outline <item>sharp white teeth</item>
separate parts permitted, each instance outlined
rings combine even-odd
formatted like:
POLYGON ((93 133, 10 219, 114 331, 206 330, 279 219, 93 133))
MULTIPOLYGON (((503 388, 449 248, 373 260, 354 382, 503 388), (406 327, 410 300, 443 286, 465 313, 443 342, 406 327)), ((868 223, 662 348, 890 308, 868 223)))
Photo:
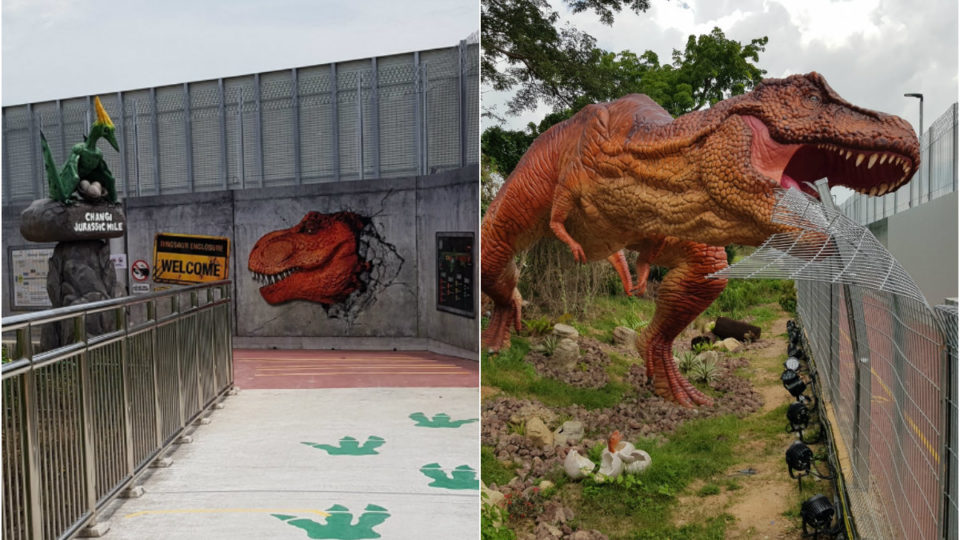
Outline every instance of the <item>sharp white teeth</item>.
POLYGON ((880 163, 881 165, 884 164, 887 158, 887 155, 885 154, 883 155, 882 155, 880 159, 880 163))
POLYGON ((876 162, 878 158, 878 154, 872 154, 868 162, 868 169, 872 168, 876 162))
POLYGON ((863 162, 865 156, 861 153, 857 156, 857 157, 855 165, 858 166, 863 162))

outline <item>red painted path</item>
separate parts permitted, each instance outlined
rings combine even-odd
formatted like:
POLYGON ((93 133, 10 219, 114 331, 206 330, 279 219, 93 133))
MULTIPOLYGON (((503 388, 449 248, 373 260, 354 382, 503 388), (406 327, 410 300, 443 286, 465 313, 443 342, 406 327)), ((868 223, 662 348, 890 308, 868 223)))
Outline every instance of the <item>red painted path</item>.
POLYGON ((479 362, 419 351, 371 351, 234 349, 234 373, 236 386, 242 389, 299 389, 377 387, 477 387, 479 379, 479 362))

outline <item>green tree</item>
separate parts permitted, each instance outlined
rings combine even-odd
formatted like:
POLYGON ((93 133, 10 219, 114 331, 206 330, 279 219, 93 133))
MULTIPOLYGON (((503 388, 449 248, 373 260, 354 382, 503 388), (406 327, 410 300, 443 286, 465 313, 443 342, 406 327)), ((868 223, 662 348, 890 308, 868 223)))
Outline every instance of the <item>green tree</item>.
MULTIPOLYGON (((597 59, 598 50, 592 37, 571 27, 556 29, 559 15, 551 9, 547 0, 482 0, 481 46, 482 50, 481 66, 482 80, 498 90, 517 90, 509 105, 509 112, 515 114, 526 109, 533 109, 541 98, 554 106, 571 107, 577 91, 565 85, 572 72, 582 80, 597 59), (498 64, 506 66, 498 69, 498 64)), ((604 24, 612 24, 615 14, 626 8, 639 13, 649 8, 649 0, 565 0, 566 5, 575 13, 594 11, 604 24)))
POLYGON ((708 34, 689 37, 683 50, 674 49, 671 63, 661 64, 657 54, 649 50, 640 55, 628 50, 616 53, 593 47, 579 65, 567 65, 556 71, 550 85, 530 81, 522 85, 510 104, 511 110, 518 111, 533 106, 541 99, 554 106, 554 111, 537 124, 529 124, 526 131, 511 131, 496 127, 488 128, 482 135, 481 151, 491 159, 491 167, 505 178, 509 175, 531 142, 551 126, 567 118, 587 104, 614 100, 628 93, 647 94, 675 117, 748 91, 761 81, 765 72, 756 65, 768 41, 767 37, 756 38, 745 44, 727 38, 719 28, 715 28, 708 34))

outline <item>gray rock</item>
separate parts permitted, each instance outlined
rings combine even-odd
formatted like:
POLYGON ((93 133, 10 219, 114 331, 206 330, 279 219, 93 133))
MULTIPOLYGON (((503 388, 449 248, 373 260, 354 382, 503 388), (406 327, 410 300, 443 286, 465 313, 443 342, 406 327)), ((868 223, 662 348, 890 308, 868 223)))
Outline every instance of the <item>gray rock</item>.
POLYGON ((721 354, 715 350, 709 350, 701 353, 697 355, 696 360, 702 363, 712 363, 717 364, 721 358, 721 354))
POLYGON ((554 438, 553 434, 542 420, 538 417, 532 417, 526 421, 525 430, 525 434, 529 439, 540 447, 549 446, 554 443, 554 438))
POLYGON ((34 200, 21 214, 20 231, 25 239, 36 242, 64 242, 122 237, 126 230, 125 218, 121 205, 104 202, 92 203, 81 201, 69 205, 49 199, 34 200))
MULTIPOLYGON (((110 258, 109 244, 102 240, 87 240, 85 241, 62 242, 57 245, 48 263, 47 291, 54 308, 111 299, 116 286, 116 272, 110 258)), ((67 320, 45 326, 42 332, 44 347, 51 348, 67 344, 74 340, 73 320, 67 320)), ((87 315, 85 322, 86 333, 88 337, 102 334, 115 329, 115 318, 112 310, 92 315, 87 315)))
POLYGON ((568 441, 578 442, 584 437, 584 428, 582 422, 574 420, 570 420, 563 423, 554 433, 554 444, 560 446, 566 445, 568 441))
POLYGON ((578 331, 573 327, 569 325, 559 323, 554 326, 553 330, 553 334, 560 339, 568 338, 575 340, 579 337, 578 331))
POLYGON ((574 369, 580 358, 580 351, 576 341, 568 338, 564 338, 559 340, 553 353, 553 357, 557 363, 565 369, 570 370, 574 369))
POLYGON ((613 330, 613 337, 614 343, 618 345, 635 346, 637 338, 637 332, 634 330, 627 327, 619 326, 613 330))

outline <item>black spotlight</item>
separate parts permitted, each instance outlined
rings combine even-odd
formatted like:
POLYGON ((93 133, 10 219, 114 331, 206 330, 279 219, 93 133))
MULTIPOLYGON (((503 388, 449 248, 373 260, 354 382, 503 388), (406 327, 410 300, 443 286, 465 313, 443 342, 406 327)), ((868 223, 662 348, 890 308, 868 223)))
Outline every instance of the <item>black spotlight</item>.
POLYGON ((811 472, 811 467, 814 460, 814 453, 807 445, 800 441, 795 441, 787 450, 785 456, 791 478, 798 478, 811 472), (797 471, 796 476, 793 471, 797 471))
POLYGON ((820 441, 820 431, 815 439, 809 440, 805 439, 803 435, 803 430, 809 425, 811 417, 811 410, 801 401, 797 401, 789 405, 786 415, 789 423, 787 430, 789 432, 797 432, 801 442, 812 444, 820 441))
POLYGON ((819 472, 813 465, 816 458, 813 452, 807 444, 798 440, 793 443, 786 451, 785 456, 790 476, 798 480, 798 489, 802 490, 802 477, 809 474, 821 479, 829 480, 834 478, 832 465, 828 462, 828 466, 831 474, 825 475, 819 472))
POLYGON ((839 522, 836 527, 831 530, 831 525, 836 512, 834 507, 827 497, 822 494, 817 494, 802 503, 801 508, 801 513, 803 524, 803 536, 818 536, 825 533, 829 538, 839 533, 840 525, 839 522), (807 528, 808 524, 814 531, 808 532, 807 528))
POLYGON ((806 383, 802 380, 797 372, 790 369, 785 369, 781 376, 781 380, 784 387, 795 398, 799 399, 806 389, 806 383))

